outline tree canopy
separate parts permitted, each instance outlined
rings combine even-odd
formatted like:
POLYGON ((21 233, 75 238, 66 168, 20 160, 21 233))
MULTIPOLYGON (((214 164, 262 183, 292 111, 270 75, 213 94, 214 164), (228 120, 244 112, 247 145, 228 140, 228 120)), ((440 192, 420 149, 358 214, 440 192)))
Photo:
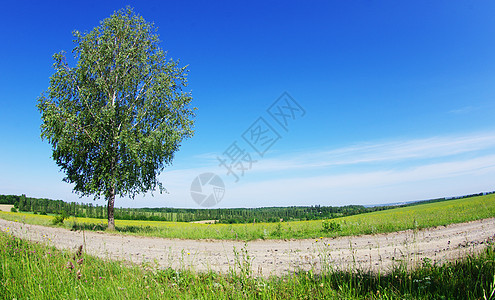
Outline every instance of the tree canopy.
POLYGON ((37 106, 42 118, 41 137, 52 145, 54 159, 66 175, 63 180, 74 185, 74 191, 82 196, 106 197, 108 204, 108 214, 109 230, 114 228, 113 211, 115 196, 134 198, 137 194, 158 189, 164 191, 162 183, 158 181, 158 176, 166 166, 171 164, 175 153, 180 147, 183 140, 193 135, 194 109, 191 105, 192 95, 184 90, 187 85, 187 67, 179 67, 179 61, 167 59, 166 54, 160 47, 159 37, 153 24, 147 22, 129 7, 116 12, 88 33, 73 32, 75 46, 73 50, 76 66, 70 67, 64 51, 53 55, 55 73, 51 76, 48 90, 39 97, 37 106))

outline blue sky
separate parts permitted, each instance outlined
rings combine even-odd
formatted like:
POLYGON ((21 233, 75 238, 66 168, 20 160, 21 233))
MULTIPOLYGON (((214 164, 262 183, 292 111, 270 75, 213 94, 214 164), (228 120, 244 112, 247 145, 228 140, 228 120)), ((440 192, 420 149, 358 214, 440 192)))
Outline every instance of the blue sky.
POLYGON ((309 205, 379 204, 475 193, 495 190, 495 83, 495 3, 488 1, 367 1, 157 1, 91 1, 79 2, 57 1, 11 1, 2 3, 0 62, 0 194, 16 194, 74 201, 93 201, 73 195, 71 185, 62 182, 63 175, 52 159, 50 145, 40 140, 40 115, 35 106, 38 96, 47 88, 52 72, 52 55, 62 50, 73 50, 72 30, 90 31, 114 11, 129 5, 147 21, 155 23, 168 56, 190 67, 189 84, 197 111, 195 136, 184 143, 173 164, 160 177, 169 193, 130 199, 117 199, 116 206, 199 207, 190 196, 191 183, 197 175, 207 172, 217 174, 225 183, 225 194, 216 207, 241 207, 309 205), (234 143, 255 161, 238 180, 218 163, 234 143), (259 118, 270 125, 278 137, 261 157, 243 137, 258 125, 259 118), (283 95, 288 95, 302 108, 289 118, 286 131, 267 111, 283 95))

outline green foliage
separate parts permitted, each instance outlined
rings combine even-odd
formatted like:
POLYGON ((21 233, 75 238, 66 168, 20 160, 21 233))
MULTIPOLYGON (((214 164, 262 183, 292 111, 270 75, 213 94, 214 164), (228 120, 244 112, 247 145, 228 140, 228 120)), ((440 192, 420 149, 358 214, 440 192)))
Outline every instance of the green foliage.
POLYGON ((247 243, 245 243, 243 247, 239 250, 234 246, 233 250, 234 256, 234 263, 236 264, 230 266, 229 271, 231 277, 237 278, 241 286, 241 289, 245 289, 245 288, 253 283, 253 277, 252 262, 254 258, 249 255, 247 248, 247 243))
POLYGON ((190 107, 192 96, 183 90, 187 85, 187 68, 179 66, 178 61, 167 60, 165 53, 159 46, 160 42, 154 26, 128 8, 116 12, 86 35, 74 30, 75 44, 73 51, 77 63, 75 67, 68 66, 64 51, 53 55, 55 73, 51 76, 49 89, 38 100, 38 108, 42 117, 41 137, 49 142, 53 149, 53 158, 66 175, 64 181, 74 184, 74 191, 84 196, 105 197, 109 204, 109 227, 113 214, 113 202, 116 195, 133 197, 139 193, 163 188, 157 177, 164 167, 170 165, 183 140, 192 136, 194 109, 190 107))
POLYGON ((331 232, 337 232, 341 230, 341 224, 333 221, 327 220, 323 220, 322 223, 322 231, 326 233, 331 232))
POLYGON ((52 225, 61 225, 63 224, 65 219, 67 219, 67 214, 66 216, 65 212, 62 212, 62 213, 53 217, 52 221, 52 225))
POLYGON ((271 236, 277 238, 281 238, 283 235, 283 227, 281 222, 277 223, 274 229, 270 233, 271 236))
POLYGON ((0 204, 8 204, 16 206, 17 202, 18 203, 21 196, 11 195, 0 195, 0 204))
POLYGON ((10 211, 15 213, 16 211, 17 213, 17 209, 15 207, 11 207, 10 211))

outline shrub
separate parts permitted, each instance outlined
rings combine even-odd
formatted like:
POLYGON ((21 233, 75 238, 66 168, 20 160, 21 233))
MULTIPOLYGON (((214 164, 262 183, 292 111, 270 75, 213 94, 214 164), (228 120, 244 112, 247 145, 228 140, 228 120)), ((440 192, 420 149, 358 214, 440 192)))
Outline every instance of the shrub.
POLYGON ((322 231, 325 232, 336 232, 341 230, 341 224, 334 221, 327 220, 323 220, 322 225, 322 231))
POLYGON ((283 232, 282 226, 280 222, 276 225, 275 230, 274 230, 269 234, 272 236, 278 237, 280 238, 282 236, 283 232))
POLYGON ((60 214, 62 215, 57 215, 53 217, 52 222, 53 225, 63 224, 65 219, 67 219, 67 215, 64 213, 60 214))
POLYGON ((12 212, 18 212, 16 208, 14 207, 13 207, 9 210, 12 212))

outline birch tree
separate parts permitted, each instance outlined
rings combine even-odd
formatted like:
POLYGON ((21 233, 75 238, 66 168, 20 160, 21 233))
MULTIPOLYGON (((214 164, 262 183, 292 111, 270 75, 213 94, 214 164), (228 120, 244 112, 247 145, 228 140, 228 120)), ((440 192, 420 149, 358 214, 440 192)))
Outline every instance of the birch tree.
POLYGON ((75 66, 71 67, 64 52, 53 54, 55 73, 51 76, 48 89, 39 97, 37 106, 41 114, 41 138, 48 141, 52 147, 54 160, 65 174, 64 181, 73 184, 73 191, 82 196, 104 197, 107 201, 108 229, 115 230, 114 205, 116 196, 133 198, 138 194, 156 190, 163 191, 164 187, 157 177, 165 167, 170 165, 183 140, 193 135, 194 115, 195 108, 191 107, 191 93, 184 91, 187 85, 187 67, 179 67, 179 62, 167 58, 166 53, 160 47, 160 40, 154 25, 147 22, 130 8, 117 11, 89 33, 73 32, 75 46, 73 51, 75 66))

